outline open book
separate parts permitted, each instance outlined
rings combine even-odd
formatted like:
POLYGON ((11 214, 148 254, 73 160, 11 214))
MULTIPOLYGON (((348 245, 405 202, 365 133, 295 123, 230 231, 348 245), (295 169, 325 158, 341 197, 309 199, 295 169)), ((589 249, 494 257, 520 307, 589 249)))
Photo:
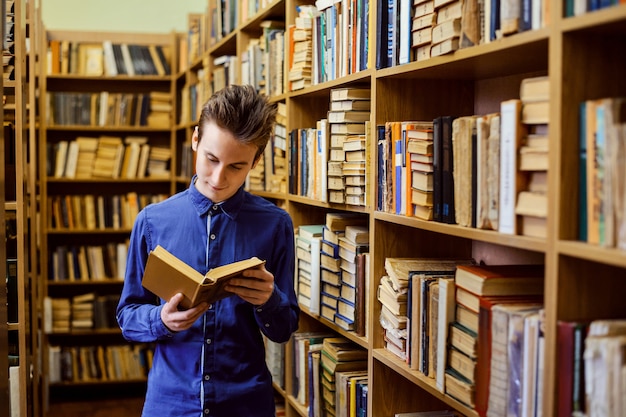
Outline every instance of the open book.
POLYGON ((185 296, 179 305, 184 308, 190 308, 204 301, 211 303, 233 294, 225 291, 224 287, 231 278, 238 276, 244 271, 248 269, 260 267, 266 262, 256 257, 243 260, 211 269, 204 275, 199 272, 166 250, 159 244, 149 255, 142 282, 144 287, 163 299, 168 300, 177 293, 181 293, 185 296))

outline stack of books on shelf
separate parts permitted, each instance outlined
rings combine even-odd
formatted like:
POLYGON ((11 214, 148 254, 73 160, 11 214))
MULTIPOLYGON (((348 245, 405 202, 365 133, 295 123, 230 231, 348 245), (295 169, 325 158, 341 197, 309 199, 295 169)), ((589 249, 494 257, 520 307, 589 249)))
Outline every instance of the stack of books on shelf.
MULTIPOLYGON (((92 174, 94 177, 113 178, 119 178, 120 172, 122 165, 124 153, 124 145, 121 137, 113 136, 100 136, 98 142, 98 146, 96 153, 92 174)), ((72 159, 68 159, 70 162, 72 159)))
POLYGON ((547 76, 522 79, 520 90, 520 99, 522 103, 522 122, 525 127, 525 134, 519 152, 519 170, 528 174, 529 178, 527 188, 519 192, 515 211, 517 215, 521 217, 521 227, 520 234, 530 236, 545 238, 547 234, 547 212, 548 208, 547 193, 547 181, 549 162, 548 156, 549 142, 548 134, 549 118, 549 80, 547 76))
POLYGON ((365 134, 348 136, 343 143, 343 151, 345 160, 342 164, 342 175, 344 179, 345 189, 345 204, 357 206, 365 206, 367 202, 367 189, 366 185, 367 171, 367 163, 369 159, 369 147, 370 121, 365 121, 365 134))
POLYGON ((92 292, 71 297, 71 326, 72 330, 79 330, 92 329, 94 326, 94 304, 96 295, 92 292))
POLYGON ((297 287, 297 292, 299 304, 309 309, 312 314, 319 314, 320 306, 320 256, 323 225, 299 225, 296 237, 297 287))
POLYGON ((313 25, 317 11, 316 6, 303 5, 298 6, 298 15, 295 20, 295 24, 289 26, 289 57, 290 61, 288 78, 291 91, 302 89, 312 84, 311 76, 312 72, 312 39, 313 25))
POLYGON ((147 118, 147 126, 162 129, 168 129, 173 123, 173 116, 172 109, 173 111, 172 95, 168 92, 158 92, 154 91, 149 94, 149 112, 147 118))
POLYGON ((149 178, 157 178, 168 179, 170 176, 170 168, 171 150, 169 147, 161 146, 150 146, 150 153, 148 159, 148 163, 147 170, 149 178))
MULTIPOLYGON (((544 281, 543 277, 544 265, 457 265, 454 284, 456 288, 454 316, 449 328, 447 353, 448 357, 445 370, 444 392, 477 411, 482 416, 486 416, 488 411, 498 416, 497 404, 491 405, 490 401, 495 400, 503 391, 491 394, 491 388, 509 391, 509 384, 514 384, 518 381, 504 377, 500 370, 504 365, 502 358, 507 359, 499 344, 494 350, 494 325, 493 318, 495 305, 522 305, 537 314, 542 306, 544 281)), ((525 362, 525 372, 538 372, 542 354, 536 349, 528 349, 520 351, 516 366, 525 362)), ((515 342, 530 341, 533 337, 536 348, 543 342, 539 341, 539 327, 537 320, 540 316, 533 314, 535 333, 517 333, 515 342)), ((537 388, 535 384, 535 388, 526 388, 533 394, 526 394, 522 401, 520 391, 510 394, 518 404, 536 399, 537 388)), ((512 347, 513 339, 507 339, 504 351, 512 347)))
POLYGON ((321 409, 325 411, 325 415, 330 416, 342 416, 346 415, 347 407, 350 402, 345 381, 349 377, 362 377, 367 375, 367 350, 361 348, 344 337, 327 337, 323 339, 320 357, 320 362, 321 366, 320 375, 322 397, 322 405, 321 409), (343 372, 351 372, 350 376, 343 372))
POLYGON ((343 203, 361 206, 365 205, 365 185, 359 185, 365 183, 366 174, 367 142, 366 138, 367 124, 370 119, 370 90, 366 88, 347 88, 331 89, 330 108, 327 119, 330 129, 331 135, 329 143, 328 166, 328 201, 332 203, 343 203), (347 133, 350 131, 363 131, 363 133, 347 133), (362 125, 362 129, 358 128, 352 125, 362 125), (349 176, 350 186, 346 184, 349 176))
POLYGON ((339 238, 339 251, 341 274, 341 284, 336 315, 335 316, 335 323, 345 330, 354 331, 360 335, 364 335, 366 326, 365 325, 366 286, 367 280, 366 274, 367 254, 369 250, 369 231, 367 226, 359 226, 347 225, 343 236, 339 238))
MULTIPOLYGON (((461 34, 462 18, 456 17, 450 17, 445 13, 439 13, 439 10, 444 7, 449 6, 454 3, 462 3, 458 0, 434 0, 434 7, 437 14, 437 21, 433 26, 432 31, 430 56, 434 57, 453 52, 459 48, 461 44, 460 40, 461 34)), ((463 17, 466 18, 470 14, 466 13, 463 17)), ((478 15, 474 16, 477 20, 478 15)), ((476 12, 478 11, 476 7, 476 12)))
POLYGON ((430 58, 430 53, 432 41, 433 27, 437 22, 438 14, 434 13, 434 0, 422 0, 413 4, 413 13, 411 31, 411 47, 414 61, 421 61, 430 58))
POLYGON ((46 296, 44 300, 43 306, 45 314, 45 319, 43 325, 43 329, 45 333, 58 333, 69 332, 71 328, 71 300, 68 298, 53 298, 46 296))
POLYGON ((584 101, 580 105, 580 143, 579 228, 579 240, 606 247, 626 248, 626 207, 623 196, 626 188, 624 170, 624 148, 622 144, 626 135, 626 121, 623 116, 626 103, 625 97, 607 97, 602 99, 584 101))
POLYGON ((400 191, 401 198, 399 210, 407 215, 427 220, 432 219, 433 203, 433 191, 428 180, 432 178, 433 168, 433 122, 423 122, 402 122, 401 129, 402 139, 404 143, 404 165, 400 167, 401 172, 400 191))
POLYGON ((347 226, 362 226, 367 225, 367 218, 359 214, 344 212, 338 212, 336 213, 327 213, 324 228, 323 226, 320 257, 320 280, 321 284, 320 289, 320 315, 324 318, 338 325, 343 324, 347 327, 351 327, 344 318, 337 316, 342 287, 342 275, 343 271, 341 267, 342 259, 339 254, 340 250, 340 237, 345 236, 347 226))

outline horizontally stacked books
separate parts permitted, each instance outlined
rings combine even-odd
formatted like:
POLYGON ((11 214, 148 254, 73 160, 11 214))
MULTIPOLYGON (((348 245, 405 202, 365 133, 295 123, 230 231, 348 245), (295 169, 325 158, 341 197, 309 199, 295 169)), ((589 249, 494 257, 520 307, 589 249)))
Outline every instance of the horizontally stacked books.
POLYGON ((348 87, 331 90, 329 111, 327 121, 330 126, 330 137, 327 175, 328 179, 328 201, 332 203, 342 203, 364 207, 366 199, 366 186, 365 186, 368 145, 367 137, 370 118, 370 88, 352 88, 348 87))
POLYGON ((522 79, 520 90, 520 98, 522 105, 522 122, 525 127, 525 132, 519 151, 519 169, 528 175, 528 186, 519 192, 515 211, 517 215, 521 217, 521 228, 520 233, 524 235, 545 238, 547 234, 547 214, 548 210, 547 183, 549 160, 548 156, 549 144, 548 130, 549 124, 549 100, 550 96, 549 81, 547 76, 522 79))
POLYGON ((450 326, 448 338, 449 342, 445 379, 445 392, 478 412, 480 416, 494 416, 506 414, 506 406, 521 413, 521 407, 534 410, 540 398, 541 364, 543 340, 542 316, 543 284, 544 265, 458 265, 454 282, 456 291, 453 321, 450 326), (526 377, 519 377, 521 371, 526 377))
POLYGON ((302 89, 312 84, 312 35, 315 18, 319 13, 315 6, 303 5, 298 6, 299 13, 295 20, 295 24, 289 26, 290 60, 290 64, 288 78, 291 91, 302 89))
POLYGON ((322 233, 320 260, 320 315, 346 330, 353 330, 360 335, 364 335, 366 327, 365 323, 367 299, 367 280, 366 276, 367 254, 369 247, 367 225, 367 218, 361 215, 353 213, 342 212, 340 213, 327 213, 326 220, 322 233))

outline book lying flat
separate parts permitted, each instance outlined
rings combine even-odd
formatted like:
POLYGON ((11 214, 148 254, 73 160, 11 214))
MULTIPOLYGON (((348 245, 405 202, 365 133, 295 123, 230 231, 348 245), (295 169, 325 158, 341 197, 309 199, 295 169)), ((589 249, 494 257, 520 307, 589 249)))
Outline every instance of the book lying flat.
POLYGON ((149 254, 142 282, 144 287, 163 299, 168 300, 177 293, 181 293, 185 296, 179 305, 185 309, 193 307, 204 301, 212 303, 233 294, 223 289, 231 278, 241 275, 244 270, 261 267, 266 261, 254 257, 211 269, 203 275, 159 245, 149 254))

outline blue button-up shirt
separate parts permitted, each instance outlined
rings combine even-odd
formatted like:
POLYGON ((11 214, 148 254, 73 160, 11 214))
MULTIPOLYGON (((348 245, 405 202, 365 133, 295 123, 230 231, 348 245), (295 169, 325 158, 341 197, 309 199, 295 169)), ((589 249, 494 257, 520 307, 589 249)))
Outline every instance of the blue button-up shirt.
POLYGON ((232 198, 220 204, 214 204, 195 188, 193 178, 190 187, 162 202, 148 206, 139 213, 131 234, 125 280, 117 312, 118 322, 126 339, 133 342, 156 342, 152 367, 149 374, 143 416, 204 416, 229 417, 274 416, 274 396, 270 374, 265 363, 265 352, 261 332, 274 342, 285 342, 297 328, 299 311, 293 283, 295 261, 293 224, 287 213, 269 202, 240 189, 232 198), (141 286, 141 282, 148 255, 159 244, 203 274, 212 268, 254 256, 266 260, 266 269, 275 275, 274 293, 263 306, 254 306, 235 295, 216 302, 190 329, 177 333, 170 332, 159 318, 163 302, 141 286))

